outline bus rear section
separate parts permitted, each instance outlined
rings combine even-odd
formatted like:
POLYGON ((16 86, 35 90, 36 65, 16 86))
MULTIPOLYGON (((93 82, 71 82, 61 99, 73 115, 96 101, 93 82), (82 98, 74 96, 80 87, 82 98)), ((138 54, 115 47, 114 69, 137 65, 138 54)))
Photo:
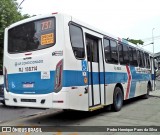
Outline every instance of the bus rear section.
POLYGON ((62 107, 64 107, 65 99, 65 92, 58 93, 62 88, 62 84, 63 62, 64 62, 63 55, 63 48, 64 44, 63 37, 63 27, 59 28, 58 21, 63 22, 62 17, 57 15, 45 16, 40 18, 36 17, 25 20, 12 25, 8 28, 5 31, 4 59, 4 71, 5 89, 4 87, 5 95, 5 99, 6 105, 13 106, 18 106, 46 108, 53 108, 53 100, 54 96, 59 97, 64 100, 57 100, 57 102, 62 102, 62 107), (56 36, 60 34, 62 36, 56 36))

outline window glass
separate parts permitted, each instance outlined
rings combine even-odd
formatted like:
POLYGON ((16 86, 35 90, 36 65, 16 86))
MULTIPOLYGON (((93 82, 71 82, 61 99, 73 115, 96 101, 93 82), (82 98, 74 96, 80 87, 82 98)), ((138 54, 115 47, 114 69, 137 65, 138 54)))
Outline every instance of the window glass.
POLYGON ((133 58, 133 52, 131 47, 129 47, 129 51, 128 54, 129 52, 129 57, 130 65, 134 65, 133 58))
POLYGON ((97 62, 99 61, 98 54, 98 40, 95 39, 91 37, 86 37, 86 41, 87 51, 88 61, 97 62))
POLYGON ((120 64, 124 64, 123 52, 123 48, 122 44, 120 44, 118 45, 119 55, 119 60, 120 64))
POLYGON ((148 66, 146 67, 151 68, 151 63, 150 58, 148 53, 147 62, 148 60, 148 66))
POLYGON ((111 52, 112 63, 118 63, 118 59, 117 48, 117 43, 114 41, 110 40, 111 52))
POLYGON ((137 52, 135 48, 132 48, 133 56, 133 64, 134 66, 138 66, 137 56, 137 52))
POLYGON ((146 68, 150 68, 150 65, 149 54, 145 53, 146 63, 146 68))
POLYGON ((142 56, 142 52, 138 50, 137 52, 138 58, 139 67, 143 67, 143 61, 142 56))
POLYGON ((111 54, 110 51, 111 53, 110 49, 109 40, 108 39, 104 39, 104 44, 105 58, 106 62, 111 62, 111 54))
POLYGON ((143 69, 145 67, 145 63, 144 54, 141 50, 141 54, 142 64, 143 69))
POLYGON ((142 63, 141 62, 140 51, 137 51, 137 58, 139 59, 137 59, 139 67, 141 67, 142 63))
POLYGON ((128 47, 127 45, 123 45, 123 52, 124 60, 124 64, 129 64, 129 55, 128 50, 129 52, 128 47))
POLYGON ((84 45, 83 40, 83 36, 81 28, 78 27, 74 25, 70 25, 70 33, 71 43, 73 51, 74 54, 76 58, 80 58, 81 59, 85 57, 84 45))
POLYGON ((38 20, 22 24, 13 28, 9 29, 8 34, 8 52, 11 53, 19 53, 31 51, 47 48, 53 46, 55 43, 56 37, 55 28, 55 18, 47 18, 39 20, 38 20))
POLYGON ((104 39, 104 44, 105 58, 106 62, 115 64, 118 63, 118 58, 117 47, 117 43, 115 41, 107 39, 104 39))

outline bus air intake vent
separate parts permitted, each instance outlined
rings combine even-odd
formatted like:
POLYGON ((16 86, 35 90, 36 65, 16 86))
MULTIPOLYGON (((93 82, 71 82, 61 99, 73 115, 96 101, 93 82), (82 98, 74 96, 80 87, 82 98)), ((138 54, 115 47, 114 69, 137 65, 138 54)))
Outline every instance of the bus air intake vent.
POLYGON ((21 102, 36 102, 36 99, 21 99, 21 102))

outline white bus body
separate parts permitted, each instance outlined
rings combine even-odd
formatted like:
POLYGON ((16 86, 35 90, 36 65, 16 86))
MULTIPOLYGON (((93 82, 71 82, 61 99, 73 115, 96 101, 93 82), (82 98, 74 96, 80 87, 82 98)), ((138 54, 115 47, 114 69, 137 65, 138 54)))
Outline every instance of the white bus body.
MULTIPOLYGON (((98 30, 75 19, 70 16, 62 15, 64 14, 53 14, 46 16, 36 16, 16 23, 5 29, 4 52, 4 65, 5 85, 4 92, 6 105, 13 106, 35 107, 40 108, 52 108, 69 109, 89 111, 101 108, 107 105, 113 104, 115 110, 119 111, 123 102, 121 98, 124 100, 142 95, 147 95, 147 86, 150 91, 153 82, 152 79, 154 72, 153 62, 151 62, 151 54, 132 44, 113 36, 98 30), (142 62, 143 66, 140 67, 140 61, 137 66, 133 66, 127 62, 125 54, 131 54, 127 52, 123 54, 123 60, 121 59, 122 55, 120 53, 120 45, 121 43, 125 49, 125 46, 130 47, 133 54, 134 50, 141 50, 139 57, 140 56, 144 58, 142 62)), ((129 62, 130 61, 135 57, 131 55, 128 55, 129 62)), ((135 60, 132 65, 136 64, 135 60)))

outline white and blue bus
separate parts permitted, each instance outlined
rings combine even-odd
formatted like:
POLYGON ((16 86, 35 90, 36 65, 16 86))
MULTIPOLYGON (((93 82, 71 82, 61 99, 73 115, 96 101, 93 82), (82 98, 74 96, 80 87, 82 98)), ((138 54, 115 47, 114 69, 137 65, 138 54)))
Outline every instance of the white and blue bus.
POLYGON ((123 105, 123 101, 135 97, 142 95, 147 98, 150 91, 154 89, 154 62, 152 54, 137 46, 122 39, 113 36, 81 22, 70 16, 57 13, 43 16, 37 16, 26 19, 13 24, 5 29, 4 52, 4 78, 5 86, 4 90, 5 96, 5 101, 6 105, 13 106, 33 107, 42 108, 48 108, 71 109, 76 110, 91 111, 102 108, 108 105, 111 105, 115 111, 119 111, 123 105))

